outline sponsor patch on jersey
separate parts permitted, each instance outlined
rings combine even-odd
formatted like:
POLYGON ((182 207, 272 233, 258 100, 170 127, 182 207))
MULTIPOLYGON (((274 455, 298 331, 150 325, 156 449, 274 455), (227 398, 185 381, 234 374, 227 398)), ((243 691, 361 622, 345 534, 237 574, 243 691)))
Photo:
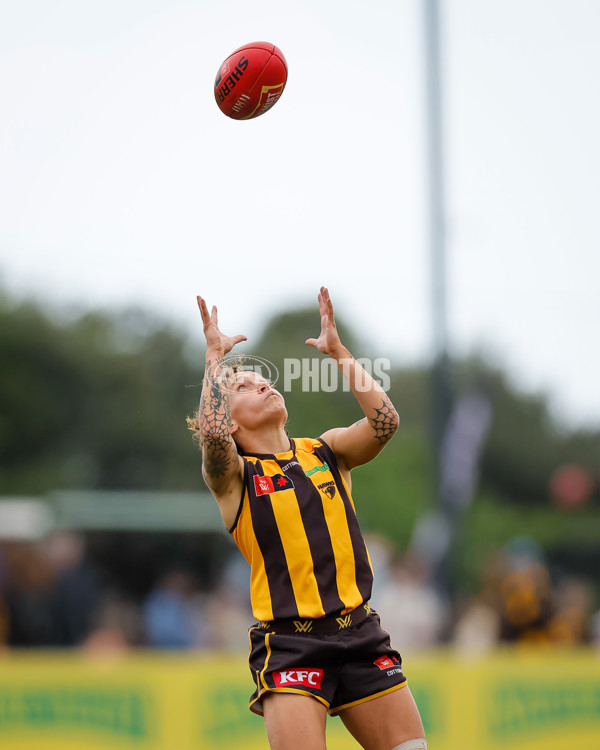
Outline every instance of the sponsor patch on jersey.
POLYGON ((399 660, 395 657, 386 656, 382 656, 375 660, 374 664, 379 667, 380 670, 384 670, 389 669, 395 667, 399 664, 399 660))
POLYGON ((320 466, 316 466, 308 470, 304 469, 304 471, 305 475, 309 477, 313 475, 314 473, 319 472, 324 472, 329 470, 329 465, 325 462, 320 466))
POLYGON ((273 675, 276 687, 288 687, 301 686, 309 688, 315 688, 320 689, 323 673, 323 669, 296 669, 292 670, 285 670, 272 673, 273 675))
POLYGON ((295 488, 291 479, 283 474, 277 474, 272 476, 253 476, 255 492, 257 496, 295 488))

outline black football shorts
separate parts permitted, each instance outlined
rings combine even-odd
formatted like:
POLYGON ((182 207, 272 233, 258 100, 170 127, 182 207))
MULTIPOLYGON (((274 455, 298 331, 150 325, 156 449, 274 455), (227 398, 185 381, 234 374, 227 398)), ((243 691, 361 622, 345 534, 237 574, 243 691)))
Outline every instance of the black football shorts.
POLYGON ((257 688, 250 699, 250 710, 259 714, 263 713, 261 699, 266 692, 286 692, 312 696, 325 705, 332 716, 344 709, 389 693, 406 685, 400 654, 391 647, 389 634, 381 628, 378 614, 372 609, 367 618, 355 626, 344 629, 332 634, 296 633, 291 634, 271 632, 257 624, 249 629, 250 647, 249 665, 257 688))

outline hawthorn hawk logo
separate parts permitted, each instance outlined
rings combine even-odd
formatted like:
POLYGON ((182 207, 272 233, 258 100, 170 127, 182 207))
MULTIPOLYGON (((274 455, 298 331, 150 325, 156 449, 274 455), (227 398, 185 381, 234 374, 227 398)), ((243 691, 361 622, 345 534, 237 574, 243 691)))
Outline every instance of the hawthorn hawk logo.
POLYGON ((323 492, 325 495, 331 499, 333 499, 336 491, 335 482, 333 481, 328 481, 321 484, 317 485, 319 490, 323 492))

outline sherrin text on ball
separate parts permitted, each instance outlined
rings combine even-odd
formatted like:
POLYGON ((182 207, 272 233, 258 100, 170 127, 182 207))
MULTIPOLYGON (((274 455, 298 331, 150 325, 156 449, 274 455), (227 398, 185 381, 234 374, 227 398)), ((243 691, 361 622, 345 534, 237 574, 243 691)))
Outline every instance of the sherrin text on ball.
POLYGON ((271 109, 281 96, 286 84, 288 71, 284 55, 275 45, 264 42, 253 42, 236 49, 220 66, 215 80, 214 89, 215 100, 223 113, 232 119, 241 120, 256 118, 271 109))

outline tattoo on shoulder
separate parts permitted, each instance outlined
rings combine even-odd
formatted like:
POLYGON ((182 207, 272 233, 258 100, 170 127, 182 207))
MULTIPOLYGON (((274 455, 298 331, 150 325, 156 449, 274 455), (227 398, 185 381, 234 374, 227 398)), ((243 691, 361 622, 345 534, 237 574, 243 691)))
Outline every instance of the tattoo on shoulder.
POLYGON ((374 437, 383 445, 387 443, 393 435, 397 426, 397 414, 390 401, 387 399, 382 400, 381 407, 374 409, 376 416, 369 417, 368 421, 375 433, 374 437))

